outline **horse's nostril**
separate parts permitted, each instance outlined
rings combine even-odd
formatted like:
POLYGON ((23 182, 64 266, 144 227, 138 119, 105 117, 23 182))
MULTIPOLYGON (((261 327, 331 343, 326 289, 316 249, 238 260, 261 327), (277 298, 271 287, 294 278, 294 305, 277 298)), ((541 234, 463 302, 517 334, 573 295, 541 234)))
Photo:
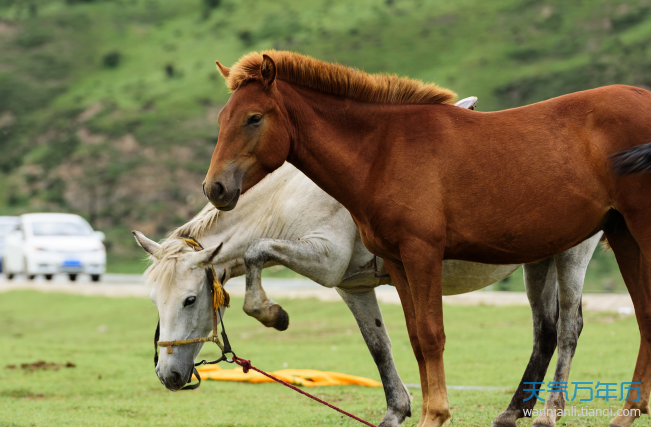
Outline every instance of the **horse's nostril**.
POLYGON ((225 190, 224 186, 220 183, 219 182, 215 182, 214 185, 214 187, 216 195, 218 198, 222 198, 224 196, 225 190))
POLYGON ((181 373, 177 371, 171 371, 173 383, 174 384, 180 387, 181 386, 184 384, 185 384, 185 382, 181 373))
POLYGON ((204 182, 202 184, 202 188, 204 196, 207 197, 206 191, 205 188, 205 179, 204 182))

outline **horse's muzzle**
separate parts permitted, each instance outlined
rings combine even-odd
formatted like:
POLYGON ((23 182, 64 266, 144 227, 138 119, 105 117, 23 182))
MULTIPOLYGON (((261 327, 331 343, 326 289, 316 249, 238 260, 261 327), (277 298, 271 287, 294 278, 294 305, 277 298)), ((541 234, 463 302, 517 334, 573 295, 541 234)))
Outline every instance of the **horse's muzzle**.
POLYGON ((224 211, 228 211, 234 209, 237 204, 241 192, 240 188, 228 189, 226 185, 218 181, 215 181, 204 186, 204 192, 211 203, 218 209, 224 211))
POLYGON ((175 391, 182 389, 190 380, 192 375, 192 369, 189 375, 185 375, 180 372, 176 370, 172 370, 166 376, 162 377, 159 374, 159 378, 163 384, 168 390, 175 391))

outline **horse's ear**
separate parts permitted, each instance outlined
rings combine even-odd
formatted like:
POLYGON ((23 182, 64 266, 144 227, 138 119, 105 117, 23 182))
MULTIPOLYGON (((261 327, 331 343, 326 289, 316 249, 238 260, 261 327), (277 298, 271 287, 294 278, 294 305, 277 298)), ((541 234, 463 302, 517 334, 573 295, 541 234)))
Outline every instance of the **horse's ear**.
POLYGON ((215 258, 218 254, 222 248, 223 244, 224 243, 220 243, 219 245, 209 248, 200 251, 192 254, 192 263, 197 266, 204 268, 212 264, 215 258))
POLYGON ((269 88, 274 82, 276 77, 276 67, 275 63, 272 58, 265 54, 263 56, 263 60, 261 64, 261 73, 263 81, 263 85, 265 89, 269 88))
POLYGON ((144 234, 138 231, 133 230, 132 232, 138 244, 148 253, 154 257, 155 252, 160 251, 161 245, 152 240, 148 239, 144 234))
POLYGON ((478 101, 478 97, 470 96, 472 97, 465 98, 459 101, 454 104, 455 106, 467 109, 474 110, 476 106, 478 101))
POLYGON ((219 70, 222 76, 226 79, 229 77, 230 73, 230 69, 224 66, 218 61, 216 60, 215 62, 218 70, 219 70))

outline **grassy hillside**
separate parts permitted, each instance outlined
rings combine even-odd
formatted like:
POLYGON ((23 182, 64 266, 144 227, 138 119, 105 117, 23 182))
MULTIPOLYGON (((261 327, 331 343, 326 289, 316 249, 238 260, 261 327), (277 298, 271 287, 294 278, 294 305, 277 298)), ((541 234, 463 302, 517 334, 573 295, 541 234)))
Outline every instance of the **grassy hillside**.
POLYGON ((259 1, 247 0, 0 0, 0 215, 37 210, 72 211, 86 216, 95 227, 106 231, 112 259, 133 258, 135 247, 127 231, 134 227, 158 238, 190 217, 205 203, 200 188, 217 135, 216 115, 229 95, 213 65, 215 58, 228 65, 246 52, 268 48, 289 49, 375 72, 391 72, 437 82, 456 90, 460 96, 477 95, 482 111, 506 108, 614 82, 651 87, 649 44, 651 33, 651 3, 647 0, 538 1, 524 0, 460 0, 453 2, 441 0, 316 0, 308 3, 296 0, 259 1))

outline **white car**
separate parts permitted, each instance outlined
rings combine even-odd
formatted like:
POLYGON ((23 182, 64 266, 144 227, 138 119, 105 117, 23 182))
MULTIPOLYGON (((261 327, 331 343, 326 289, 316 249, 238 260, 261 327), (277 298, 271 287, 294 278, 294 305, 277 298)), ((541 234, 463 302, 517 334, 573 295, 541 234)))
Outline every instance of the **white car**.
POLYGON ((94 232, 90 225, 78 215, 53 213, 36 213, 19 216, 19 222, 14 231, 5 236, 3 252, 3 269, 8 279, 12 279, 16 274, 26 274, 31 280, 37 275, 44 275, 47 280, 51 280, 54 274, 61 273, 67 273, 73 282, 79 273, 91 274, 92 281, 98 281, 106 268, 106 252, 103 244, 104 232, 94 232))

